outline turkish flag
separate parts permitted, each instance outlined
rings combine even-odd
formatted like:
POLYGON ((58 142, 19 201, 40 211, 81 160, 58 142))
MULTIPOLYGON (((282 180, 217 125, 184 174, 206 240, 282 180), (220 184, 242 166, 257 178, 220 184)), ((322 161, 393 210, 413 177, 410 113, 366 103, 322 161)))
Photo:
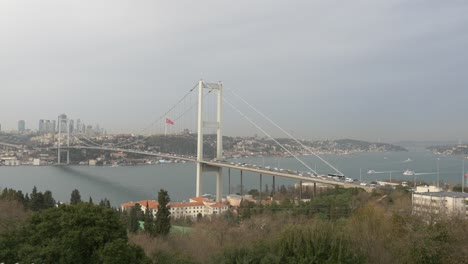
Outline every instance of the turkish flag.
POLYGON ((174 122, 168 118, 166 118, 166 124, 174 125, 174 122))
POLYGON ((467 178, 468 178, 468 173, 465 173, 464 177, 467 178))

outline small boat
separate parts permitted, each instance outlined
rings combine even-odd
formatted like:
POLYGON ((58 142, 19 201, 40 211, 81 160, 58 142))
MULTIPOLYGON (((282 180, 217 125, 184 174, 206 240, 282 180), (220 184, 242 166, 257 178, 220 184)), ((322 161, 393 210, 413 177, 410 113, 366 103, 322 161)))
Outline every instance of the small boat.
POLYGON ((407 170, 406 169, 403 173, 403 175, 408 176, 412 176, 416 174, 415 171, 407 170))
POLYGON ((373 174, 377 172, 374 170, 368 170, 367 174, 373 174))
POLYGON ((403 161, 404 163, 411 162, 412 162, 412 159, 408 158, 407 160, 403 161))

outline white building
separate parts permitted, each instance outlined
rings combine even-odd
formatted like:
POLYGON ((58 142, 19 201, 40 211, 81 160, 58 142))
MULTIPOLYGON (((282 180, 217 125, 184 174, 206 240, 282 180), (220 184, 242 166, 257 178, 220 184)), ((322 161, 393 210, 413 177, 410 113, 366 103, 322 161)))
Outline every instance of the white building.
MULTIPOLYGON (((202 197, 194 197, 189 200, 189 202, 176 203, 170 202, 168 205, 170 209, 171 217, 176 218, 187 217, 196 218, 200 214, 203 216, 207 216, 211 215, 220 214, 228 210, 228 206, 224 204, 216 202, 210 199, 202 197)), ((141 205, 142 211, 146 212, 147 209, 149 209, 155 217, 158 210, 158 202, 155 200, 144 200, 136 202, 130 202, 121 204, 121 210, 127 210, 134 206, 137 203, 141 205)))
POLYGON ((428 186, 424 187, 418 187, 412 196, 412 203, 413 213, 421 216, 438 217, 445 217, 456 216, 468 219, 467 209, 468 207, 468 193, 452 192, 445 192, 434 186, 428 186))
POLYGON ((21 164, 21 162, 15 158, 10 158, 12 159, 6 158, 5 157, 4 164, 6 166, 20 166, 21 164))

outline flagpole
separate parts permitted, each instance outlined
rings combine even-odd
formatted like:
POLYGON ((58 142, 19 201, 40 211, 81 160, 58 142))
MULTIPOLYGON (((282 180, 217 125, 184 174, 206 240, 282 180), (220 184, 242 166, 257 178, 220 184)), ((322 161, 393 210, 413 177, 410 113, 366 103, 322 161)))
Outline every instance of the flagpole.
POLYGON ((167 119, 166 117, 165 128, 165 136, 167 136, 167 119))

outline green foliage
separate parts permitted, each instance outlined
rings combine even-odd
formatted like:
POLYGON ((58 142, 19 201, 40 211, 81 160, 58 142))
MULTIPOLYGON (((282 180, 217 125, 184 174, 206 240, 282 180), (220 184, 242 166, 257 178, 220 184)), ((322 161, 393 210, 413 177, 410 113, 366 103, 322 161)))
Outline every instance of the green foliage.
POLYGON ((114 260, 118 250, 123 258, 129 261, 124 263, 140 263, 145 261, 143 255, 137 251, 133 252, 136 247, 127 245, 127 238, 125 228, 120 221, 118 215, 112 210, 86 203, 80 203, 76 205, 64 206, 42 211, 33 215, 17 230, 0 236, 0 259, 8 263, 16 262, 27 263, 109 263, 114 260))
POLYGON ((136 203, 135 206, 131 207, 129 215, 128 228, 130 232, 135 233, 140 229, 139 220, 139 216, 141 213, 141 208, 140 204, 136 203))
POLYGON ((0 200, 11 201, 15 201, 19 202, 23 205, 25 209, 29 209, 33 211, 38 211, 54 207, 55 205, 55 201, 52 195, 51 191, 48 190, 43 193, 38 191, 36 186, 34 186, 30 196, 27 194, 25 195, 20 191, 5 188, 0 195, 0 200))
POLYGON ((170 220, 170 213, 168 204, 170 200, 168 193, 166 190, 161 189, 158 193, 158 210, 156 214, 155 233, 158 236, 164 236, 168 235, 171 227, 170 220))
POLYGON ((146 257, 144 252, 142 248, 134 245, 129 245, 126 240, 122 239, 117 239, 113 241, 106 244, 98 251, 97 256, 97 263, 105 263, 112 264, 117 263, 148 264, 152 261, 146 257))
POLYGON ((158 250, 153 253, 152 257, 155 262, 159 264, 195 264, 198 263, 191 258, 191 257, 178 252, 168 252, 160 250, 158 250))
POLYGON ((312 227, 308 226, 292 227, 284 231, 279 238, 271 242, 263 241, 256 243, 254 247, 243 247, 231 249, 226 249, 221 255, 216 258, 214 262, 221 263, 318 263, 348 263, 352 264, 359 263, 365 263, 365 257, 358 254, 353 251, 350 238, 345 236, 340 228, 330 223, 320 222, 312 227))
POLYGON ((81 196, 78 190, 76 189, 74 189, 71 194, 70 203, 71 204, 73 205, 76 204, 83 202, 81 200, 81 196))
POLYGON ((51 191, 48 190, 44 192, 43 199, 43 203, 41 207, 41 209, 45 209, 52 208, 54 207, 56 203, 55 200, 52 195, 51 191))
POLYGON ((156 235, 156 230, 154 218, 147 201, 146 208, 146 210, 144 216, 144 228, 145 232, 149 234, 150 236, 155 237, 156 235))
POLYGON ((0 200, 13 201, 17 201, 24 204, 25 198, 22 192, 21 191, 17 191, 12 189, 4 188, 1 194, 0 195, 0 200))
POLYGON ((99 207, 100 206, 107 208, 111 208, 111 206, 110 201, 106 198, 102 199, 101 199, 99 203, 99 207))

